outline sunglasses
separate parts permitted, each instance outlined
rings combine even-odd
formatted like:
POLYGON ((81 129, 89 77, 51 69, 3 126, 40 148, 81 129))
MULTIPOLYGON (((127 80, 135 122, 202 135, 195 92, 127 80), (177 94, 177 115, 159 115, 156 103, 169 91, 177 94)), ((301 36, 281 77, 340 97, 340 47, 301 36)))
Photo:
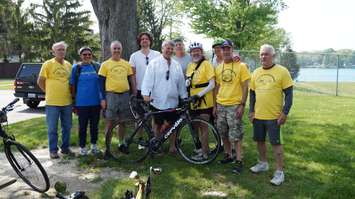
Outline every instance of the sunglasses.
POLYGON ((150 64, 149 63, 149 58, 150 57, 146 56, 146 65, 150 64))
POLYGON ((169 76, 170 72, 168 69, 166 72, 166 80, 169 80, 169 76))
POLYGON ((91 56, 93 54, 89 53, 85 53, 81 55, 85 56, 91 56))

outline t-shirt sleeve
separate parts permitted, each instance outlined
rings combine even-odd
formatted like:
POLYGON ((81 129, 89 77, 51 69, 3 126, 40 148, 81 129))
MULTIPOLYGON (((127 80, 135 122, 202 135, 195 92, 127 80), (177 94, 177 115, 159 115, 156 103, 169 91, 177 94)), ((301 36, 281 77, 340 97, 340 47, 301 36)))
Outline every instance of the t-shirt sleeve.
POLYGON ((293 86, 293 81, 291 76, 288 70, 286 69, 282 72, 284 73, 282 77, 282 89, 285 89, 291 86, 293 86))
POLYGON ((220 71, 219 67, 220 69, 219 65, 215 68, 214 72, 215 70, 216 83, 219 84, 220 84, 220 78, 219 69, 220 71))
POLYGON ((243 82, 250 79, 251 77, 248 67, 246 64, 242 64, 241 67, 242 65, 241 70, 241 81, 243 82))
POLYGON ((136 67, 135 64, 136 66, 135 61, 134 57, 135 57, 133 53, 130 57, 129 62, 130 65, 135 68, 136 67))
POLYGON ((48 68, 48 62, 46 62, 42 65, 39 75, 41 77, 48 78, 48 70, 47 72, 48 68))
POLYGON ((101 76, 107 77, 107 65, 104 63, 103 63, 100 68, 98 74, 101 76))
POLYGON ((208 61, 207 60, 205 69, 206 71, 206 75, 208 80, 213 79, 211 78, 215 77, 215 74, 214 69, 210 62, 208 61))
POLYGON ((255 91, 255 70, 251 76, 250 85, 249 83, 250 89, 255 91))
POLYGON ((133 75, 133 71, 132 67, 133 67, 131 64, 127 63, 127 74, 128 76, 133 75))

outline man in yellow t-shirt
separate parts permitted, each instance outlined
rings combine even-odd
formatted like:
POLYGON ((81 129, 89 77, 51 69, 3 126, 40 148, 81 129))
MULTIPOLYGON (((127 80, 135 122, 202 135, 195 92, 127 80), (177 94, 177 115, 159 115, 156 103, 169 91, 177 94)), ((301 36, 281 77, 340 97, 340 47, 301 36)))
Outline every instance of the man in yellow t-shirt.
MULTIPOLYGON (((208 60, 206 60, 203 54, 202 44, 195 42, 190 44, 189 48, 192 59, 192 62, 188 65, 186 73, 187 80, 186 81, 186 85, 188 88, 189 96, 193 97, 193 102, 191 106, 191 112, 192 116, 196 116, 204 119, 207 121, 209 121, 212 115, 213 109, 213 91, 215 84, 214 76, 215 76, 213 67, 208 60)), ((209 145, 208 147, 208 126, 200 124, 196 127, 201 134, 201 142, 202 146, 196 146, 197 155, 192 158, 199 160, 206 159, 208 158, 209 145)))
MULTIPOLYGON (((127 61, 121 58, 122 46, 121 42, 117 41, 113 41, 111 44, 111 58, 102 63, 99 71, 99 75, 102 89, 104 94, 104 98, 101 102, 102 109, 105 110, 106 127, 105 128, 105 139, 111 139, 112 135, 112 129, 119 123, 118 132, 118 137, 120 142, 119 149, 121 152, 128 153, 127 147, 123 142, 125 129, 125 125, 126 121, 132 119, 131 113, 129 109, 129 92, 131 88, 132 94, 136 95, 137 94, 132 67, 127 61)), ((113 155, 110 152, 110 148, 106 144, 105 158, 109 158, 113 155)))
POLYGON ((71 103, 72 103, 69 85, 69 80, 71 72, 71 65, 68 61, 64 60, 66 52, 67 44, 64 42, 59 42, 52 45, 53 54, 55 57, 43 63, 37 82, 40 88, 45 92, 46 106, 46 118, 48 130, 48 138, 50 158, 55 159, 59 158, 57 151, 58 138, 57 129, 59 117, 61 121, 62 133, 62 138, 61 153, 68 155, 73 155, 69 147, 70 139, 70 133, 72 125, 72 108, 71 103))
POLYGON ((276 162, 276 169, 274 176, 270 182, 275 185, 279 185, 284 181, 283 164, 283 144, 280 127, 285 123, 292 104, 293 93, 293 82, 289 72, 285 67, 273 63, 275 51, 271 45, 266 44, 261 46, 260 51, 260 59, 262 66, 256 69, 253 73, 250 86, 250 107, 249 120, 253 123, 254 139, 257 143, 260 161, 254 166, 250 168, 252 172, 257 173, 268 170, 269 168, 266 157, 266 146, 265 142, 266 134, 269 136, 269 140, 272 145, 276 162))
POLYGON ((222 45, 224 62, 217 66, 215 70, 217 86, 215 90, 216 98, 216 104, 214 108, 214 113, 217 118, 217 128, 221 136, 224 145, 225 157, 219 162, 223 164, 234 162, 232 151, 232 144, 235 144, 236 154, 235 168, 231 171, 238 174, 242 171, 243 166, 241 153, 242 147, 243 131, 242 118, 248 93, 248 86, 250 75, 247 65, 239 61, 233 61, 233 43, 229 40, 225 40, 222 45))

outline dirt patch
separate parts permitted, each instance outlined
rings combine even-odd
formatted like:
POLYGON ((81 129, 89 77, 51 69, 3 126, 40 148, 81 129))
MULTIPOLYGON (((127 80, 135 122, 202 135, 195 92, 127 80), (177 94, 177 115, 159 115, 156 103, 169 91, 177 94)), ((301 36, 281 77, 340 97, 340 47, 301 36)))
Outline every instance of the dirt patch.
POLYGON ((47 172, 50 179, 51 187, 49 191, 45 194, 41 194, 34 191, 19 178, 8 162, 4 153, 0 153, 0 163, 1 167, 0 174, 0 184, 1 184, 10 180, 16 178, 17 182, 1 190, 0 191, 0 198, 32 199, 33 198, 53 198, 55 195, 55 191, 53 187, 56 181, 64 181, 67 185, 67 190, 70 192, 79 191, 92 192, 100 187, 107 179, 120 179, 128 176, 129 174, 108 168, 83 169, 77 166, 79 161, 76 158, 70 159, 61 158, 57 160, 49 159, 48 153, 48 149, 40 149, 36 150, 31 150, 40 161, 47 172))

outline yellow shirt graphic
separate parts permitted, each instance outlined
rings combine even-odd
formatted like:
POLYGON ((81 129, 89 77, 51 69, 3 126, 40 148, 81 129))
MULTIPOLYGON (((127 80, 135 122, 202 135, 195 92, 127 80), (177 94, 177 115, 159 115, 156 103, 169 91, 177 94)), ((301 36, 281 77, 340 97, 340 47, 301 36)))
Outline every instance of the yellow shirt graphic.
POLYGON ((61 64, 54 59, 56 58, 53 58, 43 63, 39 76, 45 78, 45 93, 46 105, 55 106, 64 106, 69 105, 72 103, 69 85, 69 80, 72 66, 69 62, 64 60, 64 64, 61 64))
MULTIPOLYGON (((190 90, 190 96, 196 95, 207 87, 197 88, 195 88, 196 85, 201 84, 208 83, 210 79, 214 78, 215 76, 213 67, 210 63, 210 62, 206 60, 201 63, 201 64, 197 70, 195 72, 195 69, 197 65, 197 63, 190 63, 187 68, 186 73, 187 78, 188 77, 192 77, 191 76, 194 71, 194 75, 191 84, 192 86, 190 90)), ((201 105, 195 109, 203 109, 212 108, 213 106, 213 90, 212 90, 204 95, 204 100, 202 99, 201 105)), ((191 108, 194 109, 193 105, 191 108)))
POLYGON ((217 94, 217 103, 224 105, 236 105, 241 103, 242 97, 242 83, 250 79, 250 73, 248 67, 245 63, 239 62, 234 62, 229 63, 223 63, 217 66, 215 70, 217 84, 219 84, 219 90, 217 94))
POLYGON ((289 72, 286 68, 280 65, 276 65, 269 69, 264 69, 261 67, 258 68, 253 72, 250 85, 250 89, 254 90, 256 95, 255 112, 255 118, 263 120, 270 120, 277 119, 281 113, 284 102, 283 90, 293 85, 293 82, 289 72))
POLYGON ((128 80, 128 76, 132 75, 133 73, 131 65, 125 60, 124 59, 120 59, 120 61, 117 61, 110 59, 104 62, 103 62, 101 66, 99 71, 99 75, 106 77, 106 81, 105 88, 106 86, 106 91, 122 93, 128 91, 130 88, 128 80))

